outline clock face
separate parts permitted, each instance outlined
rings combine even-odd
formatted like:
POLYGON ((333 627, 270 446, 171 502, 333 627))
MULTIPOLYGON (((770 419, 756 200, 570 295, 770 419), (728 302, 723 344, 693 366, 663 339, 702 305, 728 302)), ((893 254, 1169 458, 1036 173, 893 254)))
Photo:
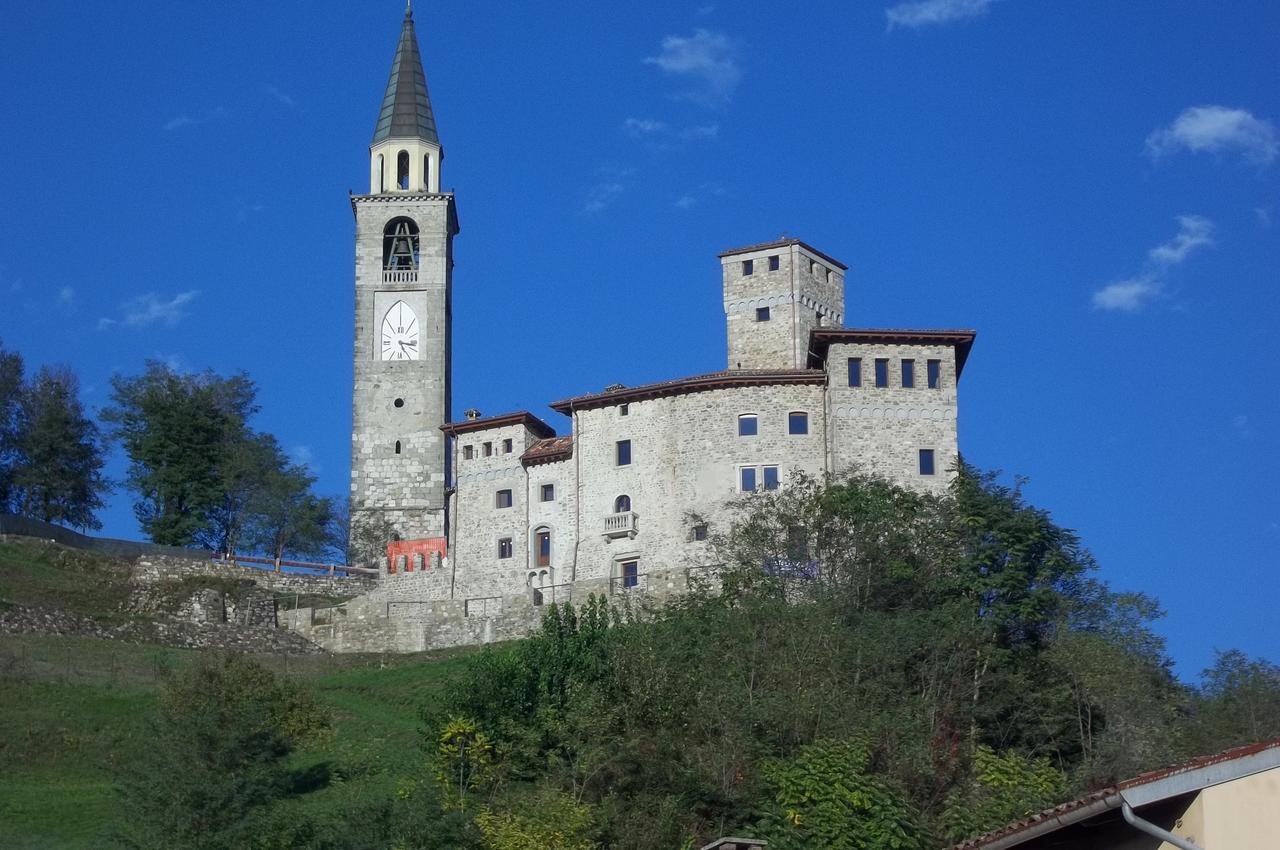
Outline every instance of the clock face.
POLYGON ((402 360, 419 360, 419 329, 416 316, 411 308, 404 301, 397 301, 387 312, 382 322, 381 335, 381 359, 385 361, 402 360))

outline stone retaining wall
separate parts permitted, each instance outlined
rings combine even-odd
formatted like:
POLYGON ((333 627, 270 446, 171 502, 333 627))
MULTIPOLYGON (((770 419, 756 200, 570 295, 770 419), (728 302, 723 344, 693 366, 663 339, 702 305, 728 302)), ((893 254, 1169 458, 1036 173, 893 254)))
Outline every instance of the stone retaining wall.
POLYGON ((368 592, 378 585, 376 579, 350 576, 323 576, 246 568, 230 562, 157 555, 145 555, 137 560, 134 571, 135 581, 142 585, 178 581, 195 576, 211 577, 226 580, 251 580, 260 587, 282 594, 337 596, 354 596, 368 592))

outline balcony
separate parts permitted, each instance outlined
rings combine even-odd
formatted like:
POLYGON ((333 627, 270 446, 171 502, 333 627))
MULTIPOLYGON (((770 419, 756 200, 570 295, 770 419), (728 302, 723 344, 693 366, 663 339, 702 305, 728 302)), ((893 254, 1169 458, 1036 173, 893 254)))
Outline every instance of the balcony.
POLYGON ((413 270, 401 269, 399 270, 383 269, 383 284, 416 284, 418 281, 418 270, 413 270))
POLYGON ((603 536, 609 540, 623 537, 634 538, 638 531, 638 514, 633 511, 625 511, 606 515, 604 519, 603 536))

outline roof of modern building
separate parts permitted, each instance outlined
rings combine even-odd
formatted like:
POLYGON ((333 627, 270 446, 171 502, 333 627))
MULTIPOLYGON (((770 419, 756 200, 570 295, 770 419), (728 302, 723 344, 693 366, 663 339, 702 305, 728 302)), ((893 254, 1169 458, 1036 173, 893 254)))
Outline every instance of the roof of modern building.
POLYGON ((976 331, 969 329, 906 329, 816 328, 811 331, 810 346, 810 366, 817 368, 825 361, 829 345, 833 343, 894 344, 919 344, 952 345, 956 346, 956 373, 959 378, 976 337, 976 331))
POLYGON ((981 836, 953 845, 952 850, 1003 850, 1116 809, 1126 802, 1135 809, 1280 766, 1280 738, 1235 748, 1170 767, 1152 771, 1096 791, 1015 822, 981 836))
POLYGON ((554 402, 549 407, 568 416, 573 410, 593 408, 653 398, 735 387, 787 384, 825 384, 825 373, 820 369, 786 370, 729 370, 634 387, 619 386, 597 393, 586 394, 554 402))
POLYGON ((417 138, 438 145, 439 141, 415 32, 411 8, 407 5, 399 41, 393 61, 381 109, 372 140, 373 144, 392 138, 417 138))
POLYGON ((799 239, 793 238, 781 238, 778 240, 729 249, 719 253, 718 257, 722 258, 741 254, 793 246, 799 246, 808 252, 823 259, 843 271, 848 268, 845 264, 799 239))
POLYGON ((572 457, 574 441, 573 436, 561 436, 542 439, 532 444, 521 456, 521 461, 526 465, 536 465, 566 459, 572 457))
POLYGON ((530 412, 522 410, 499 415, 452 422, 440 426, 441 430, 450 435, 457 435, 521 424, 541 438, 555 437, 555 429, 530 412))

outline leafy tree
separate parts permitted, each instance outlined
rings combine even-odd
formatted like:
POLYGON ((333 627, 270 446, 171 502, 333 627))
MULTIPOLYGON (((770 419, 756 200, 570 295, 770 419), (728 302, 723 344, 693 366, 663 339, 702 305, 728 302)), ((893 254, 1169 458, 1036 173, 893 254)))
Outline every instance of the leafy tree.
POLYGON ((167 683, 152 724, 151 739, 141 758, 121 776, 122 841, 127 847, 219 850, 252 846, 257 837, 256 820, 270 804, 291 794, 295 778, 286 767, 286 758, 299 741, 328 733, 327 719, 308 695, 256 664, 237 656, 205 657, 167 683))
POLYGON ((571 796, 548 789, 542 789, 528 799, 518 800, 504 808, 487 808, 475 817, 475 821, 481 832, 486 850, 593 850, 598 846, 593 839, 594 827, 591 806, 575 801, 571 796))
POLYGON ((207 512, 208 524, 195 534, 195 540, 201 546, 229 556, 235 554, 245 543, 252 529, 255 508, 263 498, 269 479, 287 466, 287 461, 275 438, 271 435, 246 433, 243 439, 235 440, 227 446, 218 470, 219 476, 218 497, 207 512))
POLYGON ((1280 666, 1261 658, 1251 659, 1238 649, 1217 652, 1214 665, 1202 672, 1203 681, 1194 701, 1194 717, 1187 735, 1187 755, 1203 755, 1238 745, 1280 737, 1280 666))
POLYGON ((0 512, 10 511, 12 504, 12 478, 18 459, 18 421, 19 403, 24 380, 23 361, 19 353, 6 351, 0 344, 0 512))
POLYGON ((191 545, 211 530, 210 514, 223 496, 224 469, 231 448, 247 440, 247 420, 254 410, 255 385, 242 373, 224 379, 209 371, 196 375, 181 374, 159 362, 149 361, 143 374, 135 377, 116 376, 112 380, 114 405, 102 412, 103 419, 114 426, 114 435, 121 440, 130 462, 127 484, 138 495, 134 511, 145 533, 156 543, 181 546, 191 545))
POLYGON ((101 472, 104 462, 96 425, 86 417, 78 396, 78 381, 68 369, 44 367, 20 393, 18 403, 17 463, 12 472, 11 486, 18 511, 26 516, 52 523, 65 523, 82 528, 101 528, 94 512, 104 505, 102 496, 110 489, 101 472))
POLYGON ((331 548, 335 512, 332 500, 313 495, 310 490, 315 480, 304 466, 291 465, 268 470, 261 487, 249 503, 251 514, 250 536, 256 546, 278 561, 287 553, 308 557, 319 557, 331 548))
POLYGON ((953 791, 947 798, 943 821, 948 840, 956 842, 979 835, 1047 808, 1062 798, 1067 788, 1067 777, 1044 757, 1031 758, 1012 751, 998 754, 986 745, 978 747, 975 753, 971 780, 953 791))
POLYGON ((387 558, 387 544, 400 540, 400 536, 394 524, 380 513, 370 511, 352 517, 350 500, 345 500, 335 512, 334 533, 334 545, 345 551, 346 563, 350 565, 379 568, 387 558))
POLYGON ((470 718, 452 717, 439 733, 436 750, 435 767, 436 780, 444 793, 447 807, 466 810, 469 795, 479 792, 490 785, 495 775, 493 744, 487 735, 470 718))

